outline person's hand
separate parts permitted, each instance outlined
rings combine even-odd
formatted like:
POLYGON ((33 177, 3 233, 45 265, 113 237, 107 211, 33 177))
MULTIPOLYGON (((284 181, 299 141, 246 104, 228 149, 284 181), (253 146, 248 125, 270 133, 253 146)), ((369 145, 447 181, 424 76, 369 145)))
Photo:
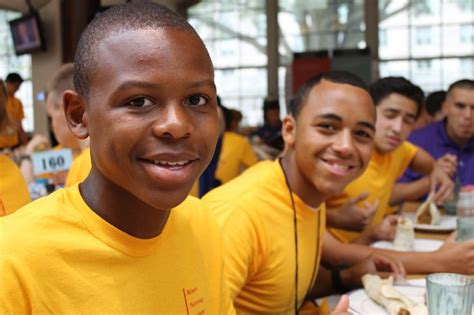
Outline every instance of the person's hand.
POLYGON ((50 147, 49 141, 48 138, 43 135, 39 134, 35 134, 31 140, 29 141, 25 147, 25 149, 24 153, 28 155, 30 155, 35 151, 36 151, 38 147, 42 147, 42 146, 46 148, 50 147))
POLYGON ((371 203, 368 201, 364 202, 363 206, 358 206, 358 203, 366 199, 369 195, 369 193, 365 192, 355 197, 348 199, 341 207, 328 211, 328 226, 345 229, 347 230, 360 231, 370 224, 379 204, 378 199, 371 203))
POLYGON ((341 281, 345 288, 350 289, 358 288, 362 286, 361 277, 366 274, 378 274, 381 278, 386 278, 391 275, 395 278, 404 277, 406 274, 406 270, 401 262, 391 257, 376 253, 374 253, 363 260, 349 268, 341 271, 341 281))
POLYGON ((457 156, 452 154, 447 153, 441 157, 436 161, 437 167, 441 168, 451 179, 455 174, 457 169, 457 156))
POLYGON ((453 232, 438 250, 434 252, 434 259, 438 267, 436 272, 447 272, 465 274, 474 274, 474 240, 459 242, 455 242, 456 232, 453 232))
POLYGON ((333 315, 350 315, 348 308, 349 308, 349 300, 347 295, 342 295, 341 298, 335 308, 330 314, 333 315))
POLYGON ((395 237, 398 220, 401 217, 397 215, 388 215, 377 225, 371 228, 370 235, 370 239, 373 241, 377 241, 381 240, 388 241, 393 241, 395 237))
POLYGON ((453 193, 454 184, 446 172, 442 168, 439 164, 436 163, 434 168, 430 175, 430 192, 434 192, 434 202, 437 204, 442 204, 451 198, 453 193))

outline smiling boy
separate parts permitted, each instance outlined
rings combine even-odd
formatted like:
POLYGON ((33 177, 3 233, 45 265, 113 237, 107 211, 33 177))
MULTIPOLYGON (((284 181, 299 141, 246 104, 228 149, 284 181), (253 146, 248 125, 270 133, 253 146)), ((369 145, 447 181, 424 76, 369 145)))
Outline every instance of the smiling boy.
POLYGON ((315 283, 316 275, 321 274, 320 262, 322 235, 325 229, 325 210, 324 201, 331 196, 341 192, 347 184, 361 174, 367 165, 373 150, 373 136, 375 132, 375 109, 364 83, 353 75, 343 72, 328 72, 315 77, 302 86, 291 105, 290 114, 283 119, 282 133, 286 148, 280 160, 261 162, 250 168, 240 176, 204 196, 203 200, 215 212, 224 235, 225 260, 231 298, 238 313, 249 314, 296 314, 306 298, 314 297, 313 288, 331 289, 331 282, 315 283))
POLYGON ((85 182, 36 201, 0 221, 0 313, 108 313, 225 314, 232 312, 222 271, 223 263, 217 226, 200 201, 192 197, 186 198, 194 182, 210 161, 217 139, 218 130, 215 86, 212 62, 200 38, 186 21, 165 7, 149 2, 137 2, 114 7, 95 18, 82 34, 76 53, 74 79, 76 91, 66 91, 63 96, 66 116, 72 132, 80 139, 90 138, 92 169, 85 182))

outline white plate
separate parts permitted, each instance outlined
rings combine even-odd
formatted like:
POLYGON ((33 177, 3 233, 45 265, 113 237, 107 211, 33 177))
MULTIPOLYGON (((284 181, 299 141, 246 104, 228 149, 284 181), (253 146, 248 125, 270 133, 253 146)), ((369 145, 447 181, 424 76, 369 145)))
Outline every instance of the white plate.
MULTIPOLYGON (((439 240, 425 239, 415 239, 415 247, 414 251, 417 252, 430 252, 435 251, 439 249, 443 243, 443 242, 439 240)), ((391 250, 396 250, 393 245, 393 242, 385 241, 378 241, 376 242, 371 244, 370 246, 376 248, 391 250)))
MULTIPOLYGON (((388 315, 385 309, 374 302, 367 296, 364 289, 359 289, 349 292, 348 294, 350 305, 348 310, 354 314, 367 315, 388 315)), ((399 291, 416 302, 425 303, 426 280, 423 278, 419 279, 412 279, 407 282, 412 286, 395 286, 399 291)), ((473 307, 472 314, 474 315, 474 305, 473 307)))
POLYGON ((411 220, 415 229, 421 231, 432 231, 447 232, 452 231, 456 229, 456 216, 452 216, 444 215, 441 216, 440 224, 438 225, 419 224, 415 224, 415 214, 413 213, 407 213, 409 214, 404 214, 405 217, 411 220))
MULTIPOLYGON (((349 309, 352 313, 356 314, 367 315, 389 315, 384 308, 376 303, 371 299, 369 298, 364 289, 360 289, 353 291, 348 294, 350 305, 349 309)), ((426 289, 424 287, 414 286, 396 286, 397 290, 414 301, 421 303, 425 303, 425 293, 426 289)))

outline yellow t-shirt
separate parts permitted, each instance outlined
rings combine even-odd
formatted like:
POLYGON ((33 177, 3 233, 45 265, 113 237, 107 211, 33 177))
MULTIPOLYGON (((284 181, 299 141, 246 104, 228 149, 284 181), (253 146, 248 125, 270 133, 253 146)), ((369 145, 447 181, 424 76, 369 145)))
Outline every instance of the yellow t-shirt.
POLYGON ((0 155, 0 197, 3 202, 4 208, 3 212, 0 208, 0 217, 14 212, 31 201, 27 184, 20 170, 17 166, 11 159, 4 155, 0 155))
POLYGON ((243 167, 247 168, 253 165, 257 162, 257 158, 249 142, 245 137, 234 132, 226 131, 223 136, 222 147, 217 168, 215 177, 223 184, 238 176, 241 172, 241 168, 243 167))
POLYGON ((105 221, 89 208, 81 196, 77 185, 54 192, 49 196, 36 200, 15 213, 0 220, 0 314, 201 314, 226 314, 233 313, 223 273, 223 261, 220 234, 214 218, 199 199, 191 197, 172 210, 164 229, 160 235, 151 239, 141 239, 133 237, 116 228, 105 221))
MULTIPOLYGON (((397 179, 401 176, 409 165, 419 149, 414 145, 405 140, 398 148, 391 152, 382 155, 375 151, 372 156, 367 168, 361 176, 349 184, 345 189, 342 195, 329 199, 326 203, 328 210, 339 207, 346 202, 349 198, 353 198, 366 191, 370 193, 369 197, 365 200, 361 202, 361 206, 365 201, 374 202, 377 198, 379 201, 379 205, 371 223, 370 227, 374 226, 381 222, 385 215, 389 214, 391 211, 389 206, 389 202, 392 191, 397 179)), ((361 232, 356 232, 339 229, 329 228, 330 232, 340 240, 344 242, 351 242, 359 236, 361 232)))
POLYGON ((89 173, 91 169, 91 162, 90 147, 88 147, 76 157, 74 159, 68 172, 66 180, 65 187, 70 187, 85 180, 89 173))
MULTIPOLYGON (((225 266, 228 279, 231 298, 238 313, 253 314, 258 313, 293 314, 295 293, 295 250, 293 210, 288 188, 285 182, 284 175, 278 161, 262 161, 247 170, 241 175, 230 182, 211 191, 202 198, 216 215, 224 237, 225 266)), ((302 304, 307 291, 311 287, 318 270, 321 253, 322 234, 325 228, 325 208, 323 204, 319 209, 309 209, 297 195, 293 193, 297 215, 298 245, 298 305, 302 304)))
POLYGON ((25 115, 24 116, 23 106, 20 100, 14 96, 8 96, 7 105, 7 110, 10 115, 16 122, 20 123, 24 119, 25 115))

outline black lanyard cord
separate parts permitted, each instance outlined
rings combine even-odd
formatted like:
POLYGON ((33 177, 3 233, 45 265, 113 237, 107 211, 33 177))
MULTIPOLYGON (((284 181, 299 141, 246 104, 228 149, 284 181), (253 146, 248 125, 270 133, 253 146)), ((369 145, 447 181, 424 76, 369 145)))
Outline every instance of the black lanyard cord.
MULTIPOLYGON (((293 213, 294 242, 295 252, 295 280, 294 278, 295 286, 295 292, 294 309, 295 315, 298 314, 299 309, 298 304, 298 291, 299 265, 298 260, 299 262, 298 241, 298 229, 296 208, 292 190, 288 180, 287 176, 283 167, 281 163, 281 159, 280 157, 279 162, 283 173, 290 197, 293 213)), ((314 284, 315 278, 316 268, 319 252, 319 245, 317 240, 316 245, 317 249, 315 259, 315 265, 313 268, 313 273, 311 279, 310 285, 307 291, 309 292, 314 284)), ((319 229, 316 234, 319 239, 318 233, 321 228, 320 210, 318 213, 318 221, 319 229)))

